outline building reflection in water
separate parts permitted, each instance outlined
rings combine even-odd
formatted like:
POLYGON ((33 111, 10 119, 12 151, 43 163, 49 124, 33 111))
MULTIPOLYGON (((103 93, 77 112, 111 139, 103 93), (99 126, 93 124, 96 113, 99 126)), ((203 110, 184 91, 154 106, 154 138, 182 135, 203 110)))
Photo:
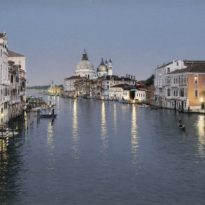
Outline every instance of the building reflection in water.
POLYGON ((137 119, 137 112, 136 105, 132 105, 131 118, 131 150, 133 159, 132 160, 133 165, 136 166, 137 164, 137 159, 138 143, 138 136, 137 119))
POLYGON ((17 196, 20 192, 19 187, 19 183, 17 183, 17 177, 19 170, 19 164, 21 164, 18 152, 13 145, 14 142, 10 143, 9 139, 0 139, 0 204, 9 204, 7 200, 13 200, 13 201, 17 200, 17 196), (9 145, 12 144, 11 146, 9 145))
POLYGON ((102 147, 102 151, 105 152, 107 150, 108 146, 108 142, 107 129, 106 116, 106 112, 105 103, 106 102, 102 101, 101 108, 101 133, 102 147))
POLYGON ((113 124, 115 135, 117 131, 117 116, 116 103, 113 103, 113 124))
POLYGON ((76 160, 77 159, 79 158, 79 154, 78 139, 78 135, 79 131, 78 128, 79 130, 78 123, 78 102, 76 98, 73 102, 73 116, 72 121, 73 119, 72 124, 72 144, 73 144, 72 148, 74 152, 74 156, 76 160))
POLYGON ((0 139, 0 154, 6 153, 8 144, 8 139, 0 139))
POLYGON ((198 118, 197 126, 198 132, 198 142, 199 140, 198 149, 199 153, 201 157, 205 157, 205 116, 201 115, 199 115, 198 118))

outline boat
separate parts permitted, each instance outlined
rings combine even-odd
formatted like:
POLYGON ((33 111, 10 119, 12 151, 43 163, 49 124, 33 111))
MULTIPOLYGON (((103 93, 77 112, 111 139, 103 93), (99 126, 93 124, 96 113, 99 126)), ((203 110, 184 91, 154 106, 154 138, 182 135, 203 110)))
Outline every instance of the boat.
POLYGON ((56 118, 57 115, 55 114, 40 114, 40 118, 52 118, 52 119, 56 118))
POLYGON ((154 105, 150 105, 150 109, 154 110, 158 110, 158 107, 154 105))
POLYGON ((52 110, 47 113, 41 114, 40 113, 40 118, 52 118, 52 119, 56 118, 57 114, 54 113, 54 108, 52 108, 52 110))
POLYGON ((183 125, 181 120, 179 120, 177 125, 178 125, 179 128, 183 131, 185 131, 186 128, 184 124, 183 125))

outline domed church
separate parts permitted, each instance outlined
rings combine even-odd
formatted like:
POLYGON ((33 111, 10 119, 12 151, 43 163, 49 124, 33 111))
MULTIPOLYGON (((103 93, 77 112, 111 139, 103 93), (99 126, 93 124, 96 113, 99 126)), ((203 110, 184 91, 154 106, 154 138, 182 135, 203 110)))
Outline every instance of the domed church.
POLYGON ((84 50, 84 52, 82 56, 81 61, 77 64, 75 74, 77 76, 90 78, 88 79, 95 79, 97 78, 95 69, 94 68, 94 67, 90 61, 89 62, 88 56, 86 50, 84 50))
POLYGON ((108 62, 107 59, 104 63, 103 57, 101 61, 101 62, 97 69, 97 76, 100 77, 110 75, 112 75, 112 63, 111 58, 108 62))
POLYGON ((102 60, 100 64, 97 69, 97 73, 98 77, 106 76, 108 72, 108 68, 106 64, 104 64, 108 62, 107 61, 104 63, 103 57, 102 60))

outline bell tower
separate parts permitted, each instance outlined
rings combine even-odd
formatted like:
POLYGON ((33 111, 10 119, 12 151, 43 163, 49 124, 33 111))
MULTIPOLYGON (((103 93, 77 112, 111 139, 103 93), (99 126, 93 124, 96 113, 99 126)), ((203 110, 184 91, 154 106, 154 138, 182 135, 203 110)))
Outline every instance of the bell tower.
POLYGON ((110 59, 108 62, 108 75, 112 76, 113 74, 112 68, 113 68, 112 64, 112 60, 110 59))

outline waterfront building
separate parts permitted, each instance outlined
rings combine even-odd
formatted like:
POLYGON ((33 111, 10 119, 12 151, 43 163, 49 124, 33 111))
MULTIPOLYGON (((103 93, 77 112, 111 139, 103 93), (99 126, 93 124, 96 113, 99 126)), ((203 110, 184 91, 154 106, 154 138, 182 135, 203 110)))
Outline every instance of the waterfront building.
POLYGON ((86 50, 84 50, 84 52, 82 56, 81 61, 77 64, 76 68, 75 73, 76 76, 85 77, 89 79, 96 79, 97 77, 97 75, 93 65, 89 60, 88 57, 86 50))
POLYGON ((109 76, 110 75, 102 77, 102 98, 107 99, 109 99, 109 91, 111 87, 117 85, 121 84, 125 84, 133 86, 135 86, 136 82, 134 78, 124 77, 120 77, 115 75, 109 76))
POLYGON ((76 96, 90 96, 90 88, 91 80, 85 77, 83 77, 78 80, 76 80, 74 84, 76 96))
POLYGON ((135 98, 134 98, 136 101, 141 103, 142 102, 146 102, 147 104, 147 90, 142 90, 144 89, 139 90, 141 89, 136 89, 135 94, 135 98))
POLYGON ((109 99, 111 100, 115 100, 122 101, 122 100, 134 102, 146 102, 146 92, 145 90, 141 90, 137 89, 135 85, 121 84, 120 84, 112 86, 109 90, 109 99))
POLYGON ((8 104, 10 99, 9 94, 9 85, 8 66, 8 57, 7 38, 7 34, 5 33, 0 33, 0 124, 6 123, 8 120, 8 104))
POLYGON ((14 118, 22 114, 23 110, 25 105, 22 103, 23 101, 21 94, 20 95, 22 88, 22 84, 20 76, 20 66, 15 64, 13 61, 8 61, 9 69, 9 77, 10 83, 9 90, 10 96, 8 114, 9 120, 14 118))
POLYGON ((155 100, 156 104, 162 107, 180 110, 199 109, 204 109, 205 95, 205 61, 197 61, 182 60, 178 61, 174 61, 164 66, 158 67, 155 72, 155 100))
POLYGON ((52 96, 58 96, 62 94, 62 86, 55 85, 51 85, 49 89, 48 90, 48 94, 52 96))
MULTIPOLYGON (((26 57, 22 54, 9 50, 8 51, 8 61, 14 62, 14 64, 17 68, 18 67, 17 71, 19 82, 19 87, 18 94, 20 98, 21 102, 21 109, 19 110, 23 110, 26 105, 26 57)), ((22 114, 22 111, 21 112, 22 114)))
POLYGON ((119 101, 124 100, 128 101, 130 100, 134 100, 135 98, 135 94, 136 88, 137 87, 126 84, 119 84, 112 86, 109 90, 109 99, 112 100, 117 100, 119 101))
POLYGON ((64 79, 64 96, 71 97, 73 97, 77 95, 75 85, 76 81, 80 80, 82 78, 79 76, 72 76, 64 79))
POLYGON ((26 89, 26 60, 25 56, 9 50, 8 48, 7 35, 6 33, 0 33, 0 124, 4 124, 6 123, 11 119, 21 114, 25 107, 26 103, 26 99, 25 95, 26 89))
POLYGON ((126 77, 120 77, 116 75, 113 75, 113 70, 112 61, 111 59, 103 61, 105 60, 102 59, 100 65, 98 66, 96 72, 94 68, 94 67, 90 61, 89 62, 88 56, 85 50, 84 51, 81 61, 77 64, 76 68, 75 75, 64 79, 64 96, 72 97, 81 96, 87 96, 92 98, 92 97, 100 99, 109 99, 109 95, 110 89, 113 86, 120 84, 127 84, 131 86, 135 86, 136 82, 135 77, 130 75, 126 75, 126 77))

